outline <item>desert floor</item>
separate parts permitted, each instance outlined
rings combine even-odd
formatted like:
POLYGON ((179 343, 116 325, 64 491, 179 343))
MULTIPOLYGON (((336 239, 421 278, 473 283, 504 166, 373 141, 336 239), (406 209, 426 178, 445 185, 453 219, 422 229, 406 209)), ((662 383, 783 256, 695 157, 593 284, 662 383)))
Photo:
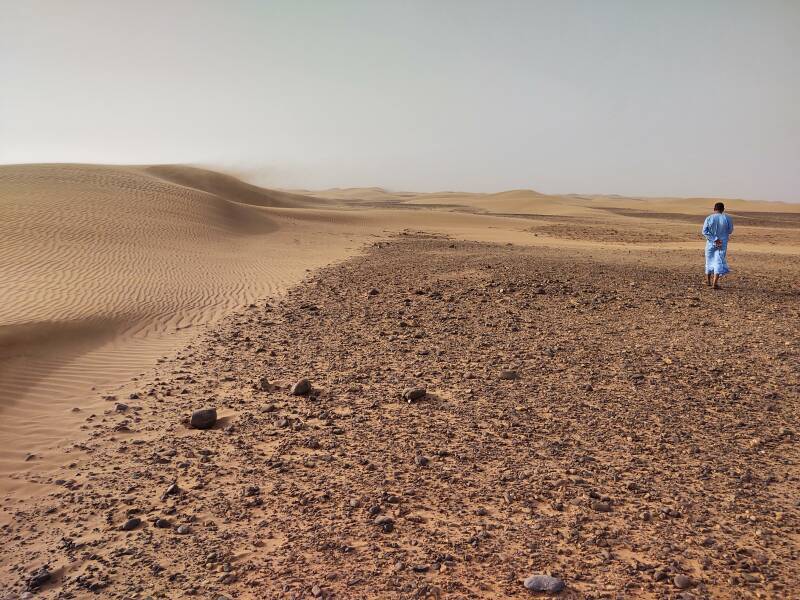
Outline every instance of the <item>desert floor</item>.
POLYGON ((1 597, 328 598, 525 597, 524 578, 549 573, 565 582, 564 598, 800 598, 799 367, 800 206, 775 203, 727 202, 737 225, 729 252, 734 273, 717 292, 703 285, 700 225, 712 201, 544 195, 533 192, 411 194, 364 189, 317 192, 264 190, 220 174, 186 167, 0 166, 0 572, 1 597), (187 427, 193 409, 216 407, 220 420, 208 431, 187 427), (426 395, 409 403, 401 396, 406 387, 425 387, 426 395), (290 386, 306 377, 312 393, 292 396, 290 386))

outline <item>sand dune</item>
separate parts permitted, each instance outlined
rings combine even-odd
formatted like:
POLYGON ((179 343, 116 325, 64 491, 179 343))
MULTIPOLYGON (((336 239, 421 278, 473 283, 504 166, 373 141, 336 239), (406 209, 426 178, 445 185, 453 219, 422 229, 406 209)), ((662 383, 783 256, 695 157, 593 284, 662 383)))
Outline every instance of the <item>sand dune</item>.
MULTIPOLYGON (((157 359, 190 342, 201 327, 254 300, 280 293, 310 270, 357 253, 366 241, 407 229, 434 231, 463 239, 531 245, 580 248, 594 245, 646 253, 661 247, 697 248, 697 215, 708 211, 708 201, 637 200, 615 197, 551 196, 528 190, 486 194, 451 192, 430 193, 394 192, 374 187, 305 192, 262 189, 224 174, 185 166, 20 165, 0 167, 0 437, 0 473, 20 472, 27 454, 71 439, 88 412, 103 409, 103 396, 152 366, 157 359)), ((732 208, 749 211, 751 228, 737 229, 737 251, 780 253, 796 256, 800 253, 790 216, 800 213, 800 205, 732 202, 732 208)))
POLYGON ((63 439, 65 421, 80 418, 68 411, 74 406, 84 406, 91 387, 126 379, 191 336, 193 327, 216 320, 236 306, 279 291, 302 276, 306 269, 331 261, 358 247, 345 236, 330 236, 323 221, 315 221, 313 237, 294 230, 284 215, 270 215, 263 207, 319 206, 320 201, 256 188, 224 175, 183 167, 115 167, 70 165, 0 167, 0 362, 0 409, 6 422, 13 421, 0 451, 0 470, 12 469, 24 449, 63 439))
POLYGON ((662 213, 684 213, 695 216, 707 214, 715 202, 723 201, 729 211, 746 211, 800 214, 800 204, 732 199, 705 198, 639 197, 628 197, 616 195, 551 195, 528 189, 512 190, 495 193, 476 193, 449 191, 420 193, 410 192, 395 192, 371 186, 370 188, 337 188, 326 190, 297 190, 293 193, 320 199, 390 204, 399 203, 410 205, 441 205, 464 209, 470 209, 486 213, 557 216, 583 216, 596 215, 609 208, 635 210, 662 213))

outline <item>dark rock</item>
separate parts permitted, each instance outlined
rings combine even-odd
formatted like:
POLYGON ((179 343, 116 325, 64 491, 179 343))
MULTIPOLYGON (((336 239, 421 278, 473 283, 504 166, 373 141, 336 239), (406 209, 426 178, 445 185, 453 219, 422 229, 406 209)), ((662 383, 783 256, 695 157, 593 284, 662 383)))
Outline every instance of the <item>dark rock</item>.
POLYGON ((385 515, 383 515, 378 517, 373 521, 375 525, 380 526, 384 533, 389 533, 393 531, 394 527, 394 519, 385 515))
POLYGON ((190 425, 192 428, 204 430, 213 427, 217 420, 217 412, 215 408, 208 408, 206 409, 200 409, 193 412, 190 421, 190 425))
POLYGON ((298 380, 292 387, 290 391, 292 395, 299 396, 306 395, 310 392, 312 388, 311 384, 309 380, 305 378, 298 380))
POLYGON ((423 398, 427 393, 425 388, 421 387, 411 387, 403 390, 402 394, 402 398, 410 402, 423 398))
POLYGON ((33 590, 37 589, 51 580, 53 574, 49 571, 49 567, 45 565, 33 572, 27 581, 27 585, 28 589, 33 590))
POLYGON ((421 564, 417 565, 412 565, 412 570, 417 573, 423 573, 427 572, 430 568, 430 566, 426 564, 421 564))
POLYGON ((167 497, 167 496, 180 494, 181 490, 177 483, 173 482, 164 492, 162 495, 162 499, 167 497))
POLYGON ((557 593, 561 591, 565 588, 564 582, 558 578, 546 575, 533 575, 524 580, 524 586, 531 591, 542 592, 557 593))
POLYGON ((499 376, 501 380, 514 380, 518 379, 518 375, 516 371, 510 370, 502 370, 499 376))
POLYGON ((693 584, 691 579, 687 576, 682 574, 678 574, 673 578, 673 582, 676 587, 680 589, 686 589, 690 588, 693 584))
POLYGON ((611 512, 613 507, 609 503, 596 500, 591 502, 591 507, 594 511, 601 512, 611 512))
POLYGON ((132 517, 127 520, 121 527, 121 531, 131 531, 137 528, 141 523, 141 519, 136 517, 132 517))

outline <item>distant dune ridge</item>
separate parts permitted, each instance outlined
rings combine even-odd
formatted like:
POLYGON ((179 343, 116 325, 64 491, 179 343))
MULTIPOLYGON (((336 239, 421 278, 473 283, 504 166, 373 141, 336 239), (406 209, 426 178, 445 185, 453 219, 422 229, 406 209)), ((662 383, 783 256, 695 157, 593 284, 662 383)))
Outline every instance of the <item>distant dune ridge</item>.
MULTIPOLYGON (((441 232, 456 238, 538 245, 666 243, 677 249, 698 247, 695 218, 708 212, 713 200, 641 200, 602 196, 552 196, 524 189, 493 194, 392 192, 379 188, 356 188, 321 191, 285 191, 260 188, 225 174, 187 166, 121 166, 51 164, 0 166, 0 414, 0 473, 17 469, 22 450, 64 440, 85 415, 70 412, 73 407, 90 406, 108 386, 115 386, 188 341, 198 325, 213 322, 241 305, 281 292, 312 269, 354 254, 367 241, 409 228, 441 232), (662 215, 657 236, 645 212, 662 215)), ((792 227, 800 205, 730 201, 730 210, 753 211, 763 221, 792 227)), ((738 231, 733 252, 744 250, 797 253, 797 247, 777 236, 768 248, 764 229, 750 235, 738 231)))

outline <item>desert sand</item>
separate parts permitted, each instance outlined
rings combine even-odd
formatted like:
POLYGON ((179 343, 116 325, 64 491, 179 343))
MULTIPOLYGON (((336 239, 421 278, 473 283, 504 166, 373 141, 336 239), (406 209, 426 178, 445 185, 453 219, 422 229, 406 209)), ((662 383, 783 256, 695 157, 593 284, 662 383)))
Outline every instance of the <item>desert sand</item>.
POLYGON ((798 376, 800 205, 726 199, 736 227, 729 254, 734 274, 717 293, 702 286, 701 222, 715 200, 573 195, 555 196, 524 190, 492 194, 391 192, 378 188, 270 191, 206 169, 172 166, 22 165, 0 167, 0 539, 0 589, 14 599, 25 593, 47 598, 524 597, 524 578, 549 573, 565 583, 561 597, 798 598, 800 563, 798 376), (215 407, 220 420, 208 431, 187 426, 192 410, 215 407), (312 391, 293 396, 291 385, 308 377, 312 391), (401 394, 417 386, 426 393, 410 403, 401 394))

